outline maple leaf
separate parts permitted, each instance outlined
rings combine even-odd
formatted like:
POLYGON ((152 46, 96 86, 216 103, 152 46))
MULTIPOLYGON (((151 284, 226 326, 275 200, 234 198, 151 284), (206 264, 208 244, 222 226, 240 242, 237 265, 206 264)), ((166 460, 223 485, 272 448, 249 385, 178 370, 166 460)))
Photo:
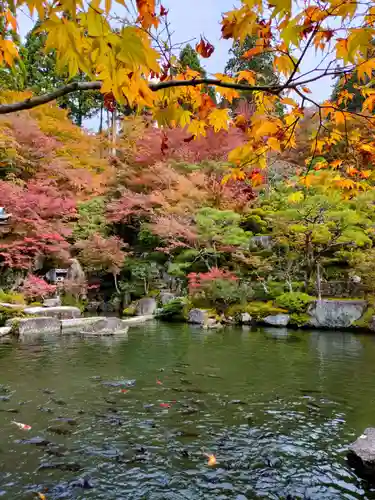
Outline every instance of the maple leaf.
POLYGON ((215 132, 216 132, 222 129, 227 130, 228 130, 229 126, 230 118, 229 119, 228 109, 213 109, 208 116, 208 121, 210 125, 214 128, 215 132))
POLYGON ((275 56, 273 65, 274 69, 287 76, 294 70, 295 64, 294 64, 292 56, 284 55, 280 55, 282 56, 275 56))
POLYGON ((169 12, 161 3, 160 7, 160 11, 159 15, 160 17, 168 15, 168 11, 169 12))
POLYGON ((139 19, 144 29, 148 29, 152 27, 152 26, 156 28, 158 27, 159 22, 155 13, 155 0, 136 0, 136 3, 139 14, 139 19))
POLYGON ((301 191, 297 191, 288 196, 288 202, 294 204, 300 203, 304 198, 305 197, 303 192, 301 191))
POLYGON ((202 136, 206 136, 206 125, 204 121, 198 120, 195 119, 190 122, 188 126, 188 130, 193 136, 197 137, 202 136))
POLYGON ((375 60, 374 58, 366 61, 357 66, 357 72, 358 80, 361 81, 365 82, 367 78, 371 80, 373 72, 375 69, 375 60))
POLYGON ((238 72, 237 77, 238 82, 240 82, 244 80, 251 85, 255 85, 256 81, 256 76, 255 72, 247 70, 243 70, 238 72))
POLYGON ((196 46, 196 50, 201 56, 205 58, 209 58, 215 50, 213 45, 208 42, 207 40, 202 37, 201 37, 200 41, 196 46))

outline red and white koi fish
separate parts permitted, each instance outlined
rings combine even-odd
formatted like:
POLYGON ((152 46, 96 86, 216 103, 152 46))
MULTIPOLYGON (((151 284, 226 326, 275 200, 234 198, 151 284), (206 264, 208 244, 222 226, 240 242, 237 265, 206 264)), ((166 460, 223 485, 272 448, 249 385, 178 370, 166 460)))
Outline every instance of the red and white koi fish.
POLYGON ((159 385, 163 385, 163 384, 160 380, 156 379, 156 384, 159 385))
POLYGON ((29 425, 14 421, 10 422, 14 424, 19 428, 19 429, 27 431, 31 430, 32 427, 29 425))

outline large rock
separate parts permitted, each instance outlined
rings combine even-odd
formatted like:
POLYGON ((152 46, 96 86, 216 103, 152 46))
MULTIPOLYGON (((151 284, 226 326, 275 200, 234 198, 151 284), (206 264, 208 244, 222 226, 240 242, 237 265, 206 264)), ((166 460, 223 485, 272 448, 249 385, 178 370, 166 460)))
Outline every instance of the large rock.
POLYGON ((138 303, 136 309, 136 314, 137 316, 141 316, 145 315, 146 316, 154 314, 157 308, 157 303, 155 299, 153 298, 143 298, 138 301, 138 303))
POLYGON ((160 295, 160 299, 161 303, 163 306, 175 299, 175 295, 173 293, 167 292, 161 292, 160 295))
POLYGON ((285 314, 275 314, 277 315, 272 315, 266 316, 263 320, 264 323, 274 326, 280 326, 284 327, 288 325, 290 317, 289 315, 285 314))
POLYGON ((57 307, 61 306, 61 299, 60 297, 57 297, 53 298, 45 299, 43 302, 43 306, 46 307, 57 307))
POLYGON ((61 319, 68 319, 77 318, 81 316, 81 312, 79 308, 75 307, 67 306, 61 306, 57 307, 29 307, 24 309, 24 314, 30 314, 34 316, 46 316, 53 317, 61 319))
POLYGON ((189 311, 188 320, 189 323, 194 324, 203 325, 207 324, 209 316, 207 311, 202 309, 194 308, 189 311))
POLYGON ((12 318, 6 322, 6 326, 10 326, 13 333, 20 336, 29 335, 41 334, 48 333, 52 333, 56 334, 61 332, 61 322, 57 318, 49 317, 36 317, 34 318, 12 318))
POLYGON ((347 328, 352 326, 354 322, 361 318, 367 307, 367 302, 364 300, 316 300, 308 307, 308 313, 311 317, 310 322, 311 326, 326 328, 347 328))
POLYGON ((131 317, 124 319, 122 319, 123 324, 127 326, 131 326, 145 323, 147 321, 155 319, 155 316, 153 315, 146 315, 144 316, 137 316, 131 317))
POLYGON ((112 335, 121 333, 125 333, 128 331, 128 327, 121 319, 114 317, 90 317, 88 318, 80 318, 61 320, 61 330, 63 334, 71 334, 76 333, 86 335, 112 335))
POLYGON ((348 458, 349 463, 356 471, 358 475, 364 478, 375 480, 375 428, 367 428, 361 436, 349 447, 348 458))
POLYGON ((10 326, 6 326, 4 327, 0 327, 0 337, 1 337, 11 334, 12 328, 10 326))
POLYGON ((4 303, 0 302, 0 308, 4 308, 5 309, 22 311, 24 310, 26 306, 22 304, 18 304, 4 303))

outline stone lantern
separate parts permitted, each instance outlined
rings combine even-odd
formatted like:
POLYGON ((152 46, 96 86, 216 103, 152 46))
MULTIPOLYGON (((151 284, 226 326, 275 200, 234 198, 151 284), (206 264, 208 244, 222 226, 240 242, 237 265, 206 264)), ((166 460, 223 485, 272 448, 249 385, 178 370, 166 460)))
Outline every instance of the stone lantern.
POLYGON ((4 207, 0 207, 0 225, 4 225, 8 223, 11 216, 11 214, 8 214, 5 209, 4 207))

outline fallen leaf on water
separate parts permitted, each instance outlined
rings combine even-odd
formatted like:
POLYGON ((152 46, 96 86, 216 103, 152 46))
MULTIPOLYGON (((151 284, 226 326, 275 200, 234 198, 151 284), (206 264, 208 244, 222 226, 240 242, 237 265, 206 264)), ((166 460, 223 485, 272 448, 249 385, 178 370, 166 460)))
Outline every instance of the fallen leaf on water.
POLYGON ((208 466, 212 466, 216 465, 217 461, 215 455, 211 454, 205 454, 205 455, 208 459, 207 464, 208 466))
POLYGON ((11 422, 16 425, 22 430, 27 430, 25 431, 31 430, 32 427, 29 425, 21 423, 14 421, 11 422))

